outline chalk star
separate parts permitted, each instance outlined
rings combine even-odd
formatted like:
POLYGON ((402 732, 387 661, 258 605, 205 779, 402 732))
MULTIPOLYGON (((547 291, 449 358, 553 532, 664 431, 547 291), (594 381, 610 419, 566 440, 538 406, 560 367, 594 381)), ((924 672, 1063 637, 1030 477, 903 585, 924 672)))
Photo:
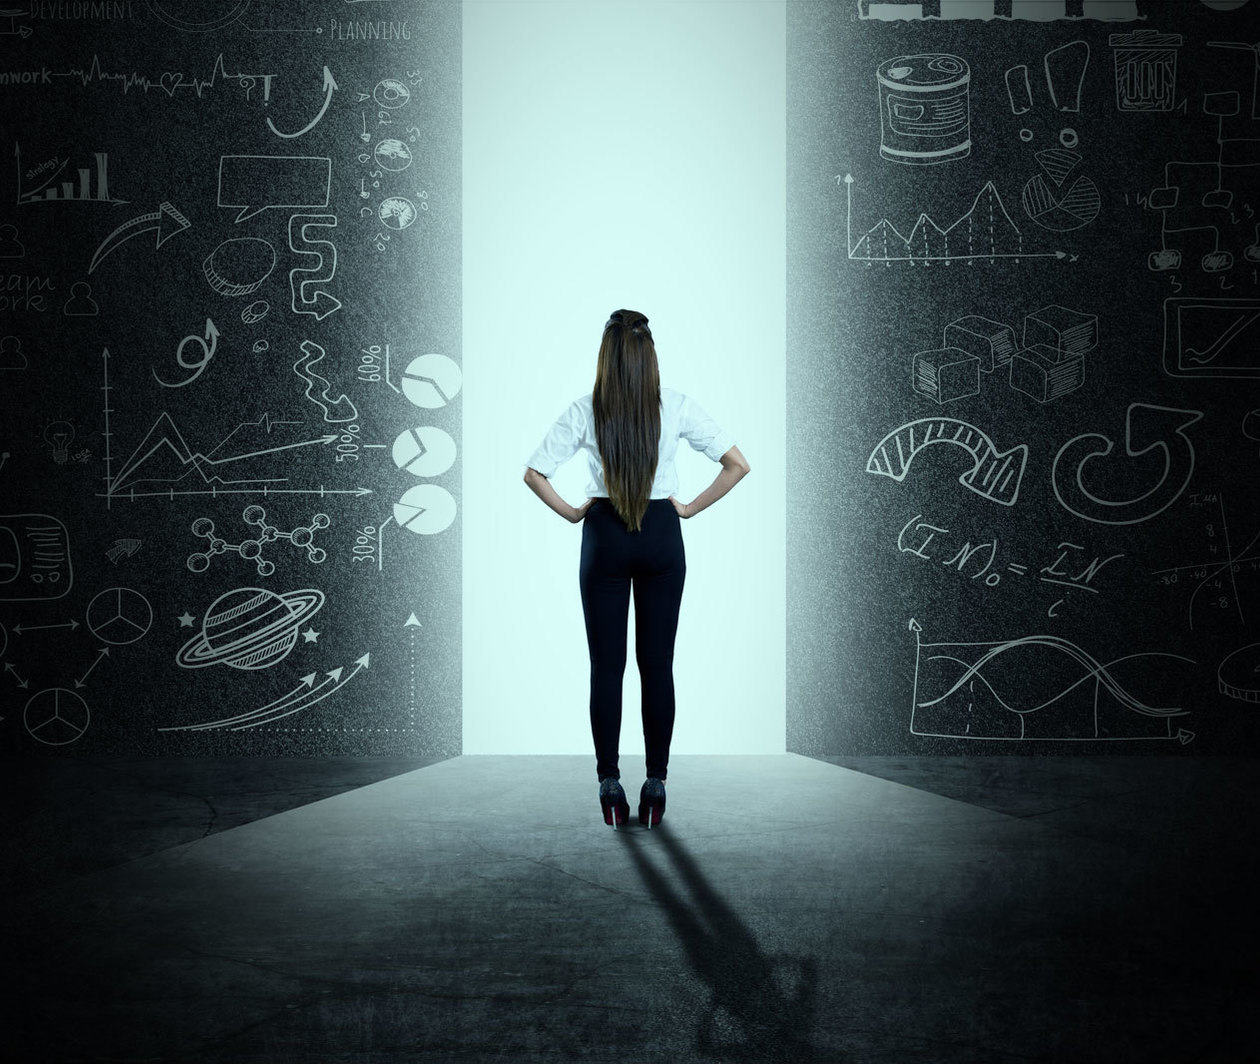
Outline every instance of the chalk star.
POLYGON ((305 642, 312 643, 316 643, 320 634, 322 634, 309 627, 306 631, 302 633, 305 642))
POLYGON ((181 627, 193 627, 194 623, 194 617, 185 611, 185 613, 178 617, 179 622, 181 627))

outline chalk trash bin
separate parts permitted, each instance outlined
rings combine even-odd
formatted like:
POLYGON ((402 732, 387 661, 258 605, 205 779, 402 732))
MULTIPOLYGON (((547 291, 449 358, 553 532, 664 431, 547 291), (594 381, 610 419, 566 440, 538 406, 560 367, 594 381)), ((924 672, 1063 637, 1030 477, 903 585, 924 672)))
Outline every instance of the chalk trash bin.
POLYGON ((1122 112, 1143 112, 1172 111, 1176 101, 1176 80, 1177 50, 1184 43, 1181 34, 1165 34, 1153 29, 1144 28, 1128 33, 1111 34, 1108 41, 1114 51, 1116 98, 1117 109, 1122 112))

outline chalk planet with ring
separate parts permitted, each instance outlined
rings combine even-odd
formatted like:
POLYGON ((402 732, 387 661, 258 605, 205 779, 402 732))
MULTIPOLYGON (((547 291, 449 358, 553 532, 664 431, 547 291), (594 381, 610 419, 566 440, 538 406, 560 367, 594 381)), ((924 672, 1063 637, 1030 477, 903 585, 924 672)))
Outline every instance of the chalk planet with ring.
POLYGON ((218 597, 205 611, 200 631, 180 648, 175 662, 183 668, 199 668, 217 664, 245 670, 266 668, 285 658, 296 643, 299 628, 319 611, 325 600, 324 593, 316 589, 303 589, 280 594, 264 588, 246 587, 229 591, 218 597))

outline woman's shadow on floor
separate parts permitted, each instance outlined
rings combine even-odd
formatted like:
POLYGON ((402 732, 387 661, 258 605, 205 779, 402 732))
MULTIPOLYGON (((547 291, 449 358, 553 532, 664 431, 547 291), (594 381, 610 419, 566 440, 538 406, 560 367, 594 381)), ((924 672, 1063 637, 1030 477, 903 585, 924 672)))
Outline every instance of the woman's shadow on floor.
POLYGON ((823 1056, 808 1039, 817 1006, 818 958, 763 953, 751 931, 706 879, 695 861, 664 822, 651 830, 651 838, 670 856, 693 896, 691 903, 673 888, 641 849, 646 833, 633 829, 619 832, 642 878, 672 926, 696 974, 709 987, 713 999, 696 1037, 696 1049, 722 1055, 723 1061, 784 1061, 792 1064, 835 1063, 838 1059, 832 1051, 823 1056), (793 992, 785 992, 774 978, 775 968, 790 964, 800 967, 793 992), (733 1022, 720 1025, 738 1030, 737 1041, 716 1042, 717 1010, 724 1009, 733 1022))

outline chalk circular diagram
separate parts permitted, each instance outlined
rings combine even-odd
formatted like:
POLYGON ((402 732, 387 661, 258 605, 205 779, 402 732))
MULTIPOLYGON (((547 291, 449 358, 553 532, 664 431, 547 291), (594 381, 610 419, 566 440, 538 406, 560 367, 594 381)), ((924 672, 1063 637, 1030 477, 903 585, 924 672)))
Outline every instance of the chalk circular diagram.
POLYGON ((1225 657, 1218 668, 1218 685, 1221 693, 1234 699, 1254 703, 1260 703, 1260 642, 1241 647, 1225 657))
POLYGON ((1027 143, 1032 141, 1034 136, 1032 130, 1025 127, 1020 129, 1019 134, 1021 141, 1027 143))
POLYGON ((1043 228, 1055 232, 1067 232, 1083 227, 1095 219, 1101 209, 1101 196, 1095 183, 1087 176, 1073 176, 1082 158, 1077 153, 1064 149, 1046 149, 1035 154, 1042 171, 1028 180, 1021 191, 1021 201, 1025 211, 1034 222, 1043 228))
POLYGON ((462 376, 459 365, 446 356, 436 353, 429 353, 417 357, 408 364, 401 377, 401 389, 405 397, 418 407, 433 409, 444 407, 456 396, 462 386, 462 376))
POLYGON ((152 621, 152 610, 149 601, 140 593, 128 588, 114 587, 102 591, 92 599, 87 608, 86 619, 89 630, 99 639, 111 645, 125 645, 139 640, 149 631, 152 621))
POLYGON ((206 611, 199 632, 178 651, 175 663, 186 668, 198 668, 218 664, 244 670, 266 668, 283 659, 297 642, 298 629, 319 611, 326 598, 318 589, 305 589, 282 594, 258 587, 244 587, 227 592, 217 598, 206 611))
POLYGON ((378 209, 378 217, 382 224, 393 230, 401 230, 406 228, 414 222, 416 217, 416 210, 414 205, 408 198, 395 196, 384 199, 378 209))
POLYGON ((1199 1, 1211 10, 1224 12, 1236 10, 1247 4, 1248 0, 1201 0, 1199 1))
POLYGON ((156 17, 172 27, 189 32, 206 32, 226 26, 237 20, 249 7, 251 0, 146 0, 147 6, 156 17))
POLYGON ((23 718, 25 729, 37 741, 50 745, 65 745, 75 741, 86 731, 90 721, 90 711, 85 701, 75 692, 62 688, 50 688, 37 693, 28 700, 24 709, 23 718))
POLYGON ((376 162, 382 169, 392 172, 400 172, 406 169, 412 162, 412 153, 404 141, 394 138, 388 138, 378 143, 374 149, 374 157, 376 162))
POLYGON ((373 91, 373 97, 379 105, 388 109, 397 109, 402 107, 410 101, 411 95, 409 90, 404 83, 395 79, 382 79, 375 87, 373 91))
POLYGON ((227 297, 235 297, 255 292, 273 270, 276 263, 276 252, 268 241, 255 237, 239 237, 224 240, 203 261, 203 271, 207 281, 213 290, 227 297))
POLYGON ((451 493, 437 484, 422 484, 408 489, 393 507, 394 520, 400 527, 422 535, 434 534, 445 530, 454 520, 456 509, 455 501, 451 493))
POLYGON ((1059 134, 1059 139, 1064 148, 1071 149, 1077 147, 1079 143, 1079 136, 1076 130, 1071 127, 1064 127, 1059 134))
POLYGON ((396 438, 392 446, 392 457, 397 467, 417 477, 432 477, 445 473, 454 463, 457 451, 455 440, 446 432, 435 426, 420 426, 405 431, 396 438))

